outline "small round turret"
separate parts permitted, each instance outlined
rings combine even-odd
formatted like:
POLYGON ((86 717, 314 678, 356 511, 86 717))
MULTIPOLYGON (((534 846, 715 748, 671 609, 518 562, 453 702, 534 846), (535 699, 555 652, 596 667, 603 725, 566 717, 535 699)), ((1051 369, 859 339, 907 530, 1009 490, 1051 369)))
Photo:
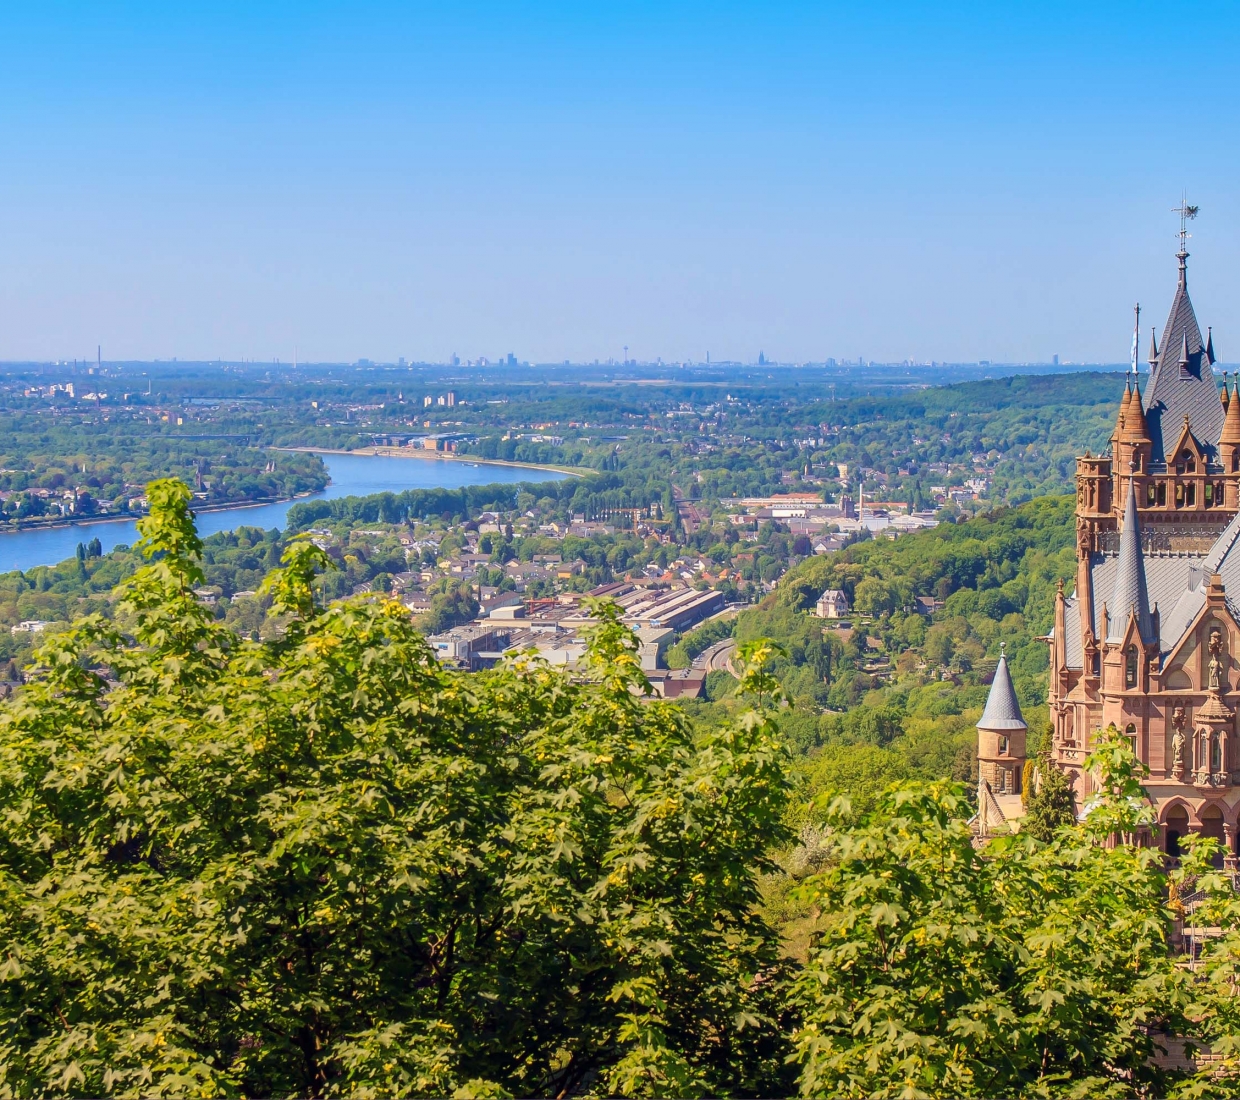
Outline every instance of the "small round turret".
POLYGON ((1002 652, 983 714, 977 725, 978 741, 979 778, 988 782, 994 794, 1019 794, 1026 755, 1027 725, 1023 718, 1010 676, 1005 652, 1002 652))

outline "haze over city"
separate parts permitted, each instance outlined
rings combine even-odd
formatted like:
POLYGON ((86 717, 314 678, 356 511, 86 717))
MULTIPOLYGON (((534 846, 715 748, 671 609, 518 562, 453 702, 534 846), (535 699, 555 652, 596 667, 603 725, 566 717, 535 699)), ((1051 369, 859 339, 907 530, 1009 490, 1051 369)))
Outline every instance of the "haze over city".
POLYGON ((1174 285, 1175 206, 1184 190, 1202 210, 1188 249, 1198 312, 1215 329, 1222 358, 1234 354, 1240 209, 1236 193, 1236 11, 1227 5, 883 5, 630 5, 610 11, 559 4, 477 5, 464 9, 386 3, 98 7, 72 3, 0 12, 0 128, 7 156, 0 197, 0 359, 93 358, 98 343, 112 359, 432 360, 515 354, 530 361, 633 359, 821 361, 829 357, 894 361, 1124 361, 1134 300, 1162 309, 1174 285))

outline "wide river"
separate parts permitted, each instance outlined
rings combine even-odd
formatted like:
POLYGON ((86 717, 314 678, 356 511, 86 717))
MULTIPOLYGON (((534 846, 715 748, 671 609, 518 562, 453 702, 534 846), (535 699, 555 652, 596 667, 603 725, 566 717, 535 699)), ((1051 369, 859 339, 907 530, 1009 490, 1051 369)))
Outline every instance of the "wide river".
MULTIPOLYGON (((455 460, 321 453, 332 480, 324 492, 301 500, 324 499, 428 488, 455 488, 467 485, 558 480, 568 476, 556 471, 455 460)), ((75 555, 78 543, 98 537, 105 553, 119 544, 133 545, 137 538, 135 520, 87 522, 68 526, 0 533, 0 572, 55 564, 75 555)), ((243 526, 255 526, 263 529, 282 528, 293 500, 275 504, 233 508, 199 513, 196 522, 200 534, 206 535, 243 526)))

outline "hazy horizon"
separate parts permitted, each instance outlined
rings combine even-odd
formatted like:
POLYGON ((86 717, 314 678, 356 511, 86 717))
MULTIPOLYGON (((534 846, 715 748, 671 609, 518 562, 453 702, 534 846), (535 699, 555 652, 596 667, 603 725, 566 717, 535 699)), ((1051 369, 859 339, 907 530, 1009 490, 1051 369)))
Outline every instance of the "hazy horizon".
POLYGON ((1175 285, 1175 206, 1183 191, 1202 208, 1189 245, 1190 288, 1202 326, 1212 325, 1219 358, 1240 357, 1240 268, 1235 47, 1240 16, 1230 5, 1040 4, 1012 10, 974 4, 894 5, 862 13, 846 5, 631 5, 613 12, 553 3, 425 10, 392 3, 225 5, 204 9, 63 4, 0 11, 0 130, 8 157, 0 189, 0 361, 108 358, 114 360, 446 361, 512 353, 536 363, 632 359, 820 362, 829 357, 880 362, 1115 364, 1127 360, 1134 300, 1143 304, 1142 358, 1150 325, 1162 329, 1175 285), (1167 61, 1169 36, 1186 60, 1167 61))

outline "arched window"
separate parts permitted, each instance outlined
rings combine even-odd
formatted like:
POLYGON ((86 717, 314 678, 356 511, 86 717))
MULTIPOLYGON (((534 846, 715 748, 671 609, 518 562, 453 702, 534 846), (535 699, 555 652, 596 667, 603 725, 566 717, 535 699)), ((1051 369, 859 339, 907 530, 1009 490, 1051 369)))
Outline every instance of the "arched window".
POLYGON ((1126 651, 1125 676, 1125 686, 1128 688, 1133 688, 1137 686, 1138 668, 1138 656, 1136 646, 1129 646, 1126 651))
POLYGON ((1181 483, 1177 483, 1175 487, 1175 507, 1182 507, 1184 503, 1184 487, 1181 483))
POLYGON ((1137 733, 1135 724, 1129 723, 1125 729, 1125 735, 1135 756, 1138 752, 1137 743, 1137 733))
POLYGON ((1181 806, 1175 806, 1167 814, 1165 820, 1165 841, 1166 851, 1169 856, 1178 857, 1180 852, 1179 840, 1187 834, 1189 830, 1188 814, 1181 806))
POLYGON ((998 747, 999 755, 1004 756, 1009 754, 1010 745, 1009 738, 1006 736, 1001 735, 998 740, 998 747))

